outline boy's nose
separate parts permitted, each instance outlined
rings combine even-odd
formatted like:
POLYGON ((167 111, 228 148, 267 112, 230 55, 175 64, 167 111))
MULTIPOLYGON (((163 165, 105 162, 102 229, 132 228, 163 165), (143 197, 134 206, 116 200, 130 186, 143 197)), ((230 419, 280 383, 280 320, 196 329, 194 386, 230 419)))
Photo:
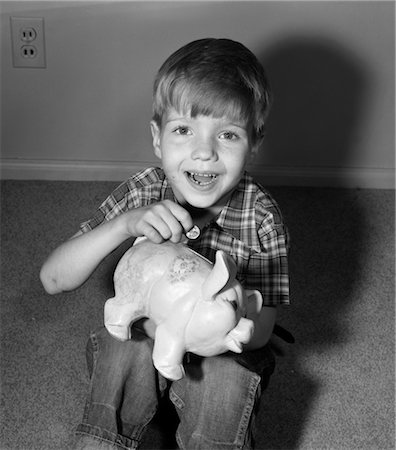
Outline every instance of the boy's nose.
POLYGON ((216 145, 214 141, 207 139, 209 140, 202 140, 198 143, 197 144, 192 153, 192 158, 194 159, 209 160, 213 159, 217 159, 217 154, 216 145))

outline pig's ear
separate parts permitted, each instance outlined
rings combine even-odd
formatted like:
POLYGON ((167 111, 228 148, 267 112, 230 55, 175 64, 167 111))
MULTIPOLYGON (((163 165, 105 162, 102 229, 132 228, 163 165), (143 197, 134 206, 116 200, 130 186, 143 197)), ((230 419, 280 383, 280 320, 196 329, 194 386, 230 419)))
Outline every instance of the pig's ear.
POLYGON ((247 306, 247 318, 251 318, 259 314, 262 308, 262 305, 263 301, 261 293, 257 290, 248 290, 247 288, 246 293, 248 301, 247 306))
POLYGON ((228 255, 224 252, 220 250, 216 252, 216 259, 213 268, 208 277, 205 281, 202 286, 202 292, 204 300, 208 300, 212 299, 217 294, 226 286, 229 281, 235 279, 237 271, 235 263, 233 259, 228 255))

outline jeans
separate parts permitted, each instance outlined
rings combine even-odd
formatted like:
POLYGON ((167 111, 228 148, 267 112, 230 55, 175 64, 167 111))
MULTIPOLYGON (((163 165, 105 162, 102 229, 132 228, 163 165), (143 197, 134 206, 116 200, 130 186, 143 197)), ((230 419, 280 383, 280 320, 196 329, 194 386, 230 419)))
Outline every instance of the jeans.
POLYGON ((188 450, 247 449, 253 448, 254 420, 262 390, 267 385, 275 364, 273 355, 268 346, 258 350, 236 354, 229 352, 220 356, 203 358, 191 354, 187 355, 184 362, 186 377, 171 383, 159 374, 154 367, 151 358, 153 346, 153 341, 142 333, 134 330, 130 341, 122 342, 114 339, 104 327, 91 334, 87 347, 87 360, 90 377, 90 385, 82 422, 77 429, 77 449, 97 449, 106 450, 138 448, 143 432, 157 411, 160 397, 169 389, 169 398, 175 406, 180 420, 176 434, 176 440, 180 448, 188 450))

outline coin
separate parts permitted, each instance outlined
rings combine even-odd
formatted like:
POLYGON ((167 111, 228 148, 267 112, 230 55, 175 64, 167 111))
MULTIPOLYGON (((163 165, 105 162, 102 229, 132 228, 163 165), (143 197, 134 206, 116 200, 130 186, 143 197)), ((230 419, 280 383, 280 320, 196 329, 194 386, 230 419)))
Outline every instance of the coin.
POLYGON ((200 236, 200 230, 198 226, 196 225, 194 225, 193 228, 186 233, 186 237, 189 239, 195 240, 196 239, 200 236))

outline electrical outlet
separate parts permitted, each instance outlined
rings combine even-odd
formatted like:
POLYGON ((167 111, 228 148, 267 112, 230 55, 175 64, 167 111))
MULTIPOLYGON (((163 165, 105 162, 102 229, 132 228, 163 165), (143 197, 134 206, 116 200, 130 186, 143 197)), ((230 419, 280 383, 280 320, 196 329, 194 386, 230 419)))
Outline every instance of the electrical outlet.
POLYGON ((16 67, 39 68, 46 68, 44 26, 44 19, 35 17, 36 18, 11 17, 11 32, 12 44, 13 66, 16 67))

